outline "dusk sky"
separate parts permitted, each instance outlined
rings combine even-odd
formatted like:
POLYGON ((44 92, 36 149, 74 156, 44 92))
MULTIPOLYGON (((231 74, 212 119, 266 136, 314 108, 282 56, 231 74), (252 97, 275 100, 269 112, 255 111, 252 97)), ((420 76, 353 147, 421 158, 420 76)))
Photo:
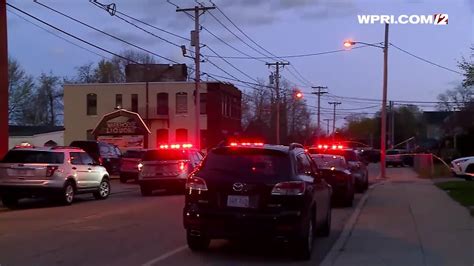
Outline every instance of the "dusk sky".
MULTIPOLYGON (((449 16, 449 24, 445 26, 425 25, 390 25, 390 43, 416 55, 458 72, 457 61, 470 55, 469 49, 473 42, 474 0, 400 0, 396 1, 318 0, 214 0, 216 5, 260 45, 278 56, 324 52, 341 49, 344 40, 350 38, 356 41, 374 43, 383 41, 385 27, 381 24, 359 25, 357 15, 369 14, 384 15, 428 15, 446 12, 449 16)), ((382 98, 382 78, 383 54, 381 48, 365 47, 337 53, 288 59, 293 67, 286 67, 282 72, 282 76, 306 92, 310 92, 309 84, 328 86, 331 95, 377 99, 382 98), (295 67, 308 82, 300 81, 289 72, 296 74, 295 67)), ((75 46, 25 21, 14 14, 18 12, 8 7, 9 54, 18 60, 27 72, 36 76, 43 72, 52 71, 55 75, 72 76, 75 72, 75 67, 100 60, 100 56, 75 46)), ((461 83, 463 76, 429 64, 391 47, 389 51, 389 71, 388 92, 389 100, 435 101, 438 94, 461 83)), ((112 16, 85 0, 71 0, 65 1, 41 0, 40 2, 159 54, 190 65, 192 60, 181 56, 181 50, 139 30, 112 16)), ((118 10, 185 37, 189 37, 189 32, 194 26, 193 21, 164 0, 115 0, 118 10)), ((52 12, 30 0, 7 0, 13 5, 69 32, 116 53, 131 47, 89 29, 52 12)), ((232 35, 214 20, 208 13, 201 17, 201 24, 230 44, 252 56, 261 56, 232 35)), ((270 72, 265 63, 252 59, 247 60, 228 59, 237 67, 252 77, 267 80, 270 72)), ((200 40, 223 56, 242 56, 203 30, 200 40)), ((344 109, 372 107, 358 112, 377 112, 377 102, 340 99, 343 104, 337 107, 344 109)), ((213 62, 240 79, 254 82, 217 58, 212 58, 213 62)), ((152 31, 158 35, 180 45, 190 43, 158 31, 152 31)), ((219 11, 213 10, 212 14, 245 39, 224 17, 219 11)), ((203 71, 225 76, 225 74, 208 63, 202 63, 203 71)), ((73 42, 108 58, 112 56, 65 36, 73 42)), ((196 2, 188 0, 172 0, 180 7, 194 6, 196 2)), ((323 97, 324 117, 331 117, 327 101, 334 99, 323 97)), ((306 94, 309 105, 316 105, 314 96, 306 94)), ((341 112, 341 117, 355 111, 347 110, 341 112)), ((202 48, 202 54, 213 54, 206 48, 202 48)), ((169 63, 161 59, 156 59, 161 63, 169 63)), ((434 109, 427 106, 426 110, 434 109)), ((249 89, 237 86, 243 90, 249 89)))

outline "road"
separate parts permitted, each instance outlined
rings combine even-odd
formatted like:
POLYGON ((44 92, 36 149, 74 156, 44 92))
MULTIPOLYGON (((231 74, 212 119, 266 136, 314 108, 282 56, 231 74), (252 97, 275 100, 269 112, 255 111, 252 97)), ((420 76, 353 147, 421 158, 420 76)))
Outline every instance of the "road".
MULTIPOLYGON (((267 242, 247 244, 242 244, 220 240, 212 242, 209 251, 198 253, 191 252, 186 246, 185 233, 182 224, 182 210, 184 199, 182 195, 170 195, 159 193, 152 197, 142 197, 137 186, 133 184, 119 184, 115 179, 113 185, 127 188, 120 193, 112 194, 107 200, 98 201, 87 195, 79 196, 72 206, 58 206, 42 200, 29 200, 23 203, 19 210, 8 210, 0 206, 0 266, 21 265, 229 265, 282 264, 316 265, 321 261, 337 239, 345 223, 352 213, 354 208, 334 208, 331 235, 327 238, 317 238, 312 261, 308 262, 294 261, 283 246, 277 246, 267 242)), ((370 180, 374 181, 378 171, 376 166, 370 165, 370 180)), ((356 206, 362 195, 357 194, 354 206, 356 206)))

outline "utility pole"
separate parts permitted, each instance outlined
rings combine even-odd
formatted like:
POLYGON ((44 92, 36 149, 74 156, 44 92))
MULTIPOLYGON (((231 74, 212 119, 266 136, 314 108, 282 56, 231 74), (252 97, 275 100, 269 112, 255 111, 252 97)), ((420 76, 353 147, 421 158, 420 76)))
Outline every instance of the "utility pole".
POLYGON ((8 129, 8 87, 8 58, 7 25, 6 4, 6 0, 0 0, 0 160, 5 155, 8 150, 8 140, 9 136, 8 129))
POLYGON ((319 90, 317 92, 313 92, 310 94, 313 94, 317 95, 318 100, 317 109, 317 137, 319 141, 319 135, 321 130, 320 125, 320 96, 329 92, 325 91, 322 91, 322 89, 326 89, 329 87, 325 86, 314 86, 311 88, 319 90))
POLYGON ((384 56, 383 80, 383 96, 382 100, 381 119, 381 147, 380 151, 381 167, 381 178, 386 178, 386 160, 385 162, 386 154, 386 121, 387 117, 386 116, 387 94, 388 76, 388 52, 389 26, 388 22, 385 26, 385 34, 383 50, 384 56))
POLYGON ((389 118, 390 123, 389 126, 390 132, 389 130, 390 140, 390 148, 393 148, 395 144, 394 130, 395 122, 395 114, 394 103, 393 101, 389 101, 390 119, 389 118))
POLYGON ((324 119, 325 122, 326 120, 327 126, 327 136, 329 136, 329 127, 331 119, 324 119))
POLYGON ((195 117, 196 129, 195 136, 197 149, 201 149, 200 126, 200 91, 199 93, 200 85, 200 62, 201 64, 200 55, 200 37, 199 39, 200 28, 199 17, 203 14, 208 10, 215 9, 215 6, 207 7, 202 5, 200 6, 195 6, 191 8, 177 8, 175 12, 183 12, 194 11, 194 17, 195 27, 194 31, 191 31, 191 45, 195 47, 195 55, 194 59, 195 61, 195 117))
POLYGON ((278 62, 270 63, 266 63, 267 66, 274 66, 276 67, 275 80, 276 103, 276 145, 280 144, 280 97, 279 78, 280 80, 279 70, 280 66, 283 66, 291 64, 288 62, 282 62, 276 61, 278 62))
POLYGON ((332 128, 333 136, 333 141, 335 137, 335 130, 336 114, 336 106, 342 104, 341 102, 327 102, 331 105, 333 105, 333 130, 332 128))

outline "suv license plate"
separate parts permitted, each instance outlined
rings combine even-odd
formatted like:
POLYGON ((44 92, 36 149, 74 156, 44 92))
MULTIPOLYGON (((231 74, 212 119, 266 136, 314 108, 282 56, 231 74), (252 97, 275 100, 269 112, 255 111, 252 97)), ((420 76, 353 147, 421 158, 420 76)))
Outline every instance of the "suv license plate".
POLYGON ((227 205, 228 207, 232 207, 249 208, 250 206, 249 201, 249 197, 247 196, 237 196, 229 195, 227 199, 227 205))

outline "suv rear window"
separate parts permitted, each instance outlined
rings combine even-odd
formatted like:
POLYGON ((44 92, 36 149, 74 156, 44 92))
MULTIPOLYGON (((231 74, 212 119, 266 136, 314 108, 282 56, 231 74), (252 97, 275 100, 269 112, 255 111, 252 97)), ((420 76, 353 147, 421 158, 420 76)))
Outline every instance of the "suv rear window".
POLYGON ((124 158, 133 158, 140 159, 144 156, 145 152, 143 151, 136 151, 128 150, 130 151, 126 151, 123 155, 124 158))
POLYGON ((334 157, 330 155, 313 155, 312 158, 315 163, 321 168, 335 167, 344 168, 346 167, 346 164, 343 158, 339 157, 334 157))
POLYGON ((12 150, 7 153, 2 161, 4 163, 35 163, 56 164, 60 164, 64 163, 64 154, 61 152, 38 151, 30 150, 12 150))
POLYGON ((220 176, 223 174, 234 177, 249 179, 259 178, 270 179, 279 179, 287 177, 290 175, 291 164, 288 154, 277 151, 260 149, 235 149, 223 148, 214 150, 208 154, 200 170, 199 174, 205 177, 220 176))
POLYGON ((188 156, 188 151, 178 150, 149 150, 151 151, 147 151, 143 157, 143 161, 157 161, 176 160, 185 160, 189 159, 188 156))
POLYGON ((310 149, 307 151, 311 154, 324 154, 335 155, 339 155, 344 157, 346 161, 358 161, 358 158, 356 153, 352 150, 342 150, 322 149, 316 149, 312 148, 314 149, 310 149))

